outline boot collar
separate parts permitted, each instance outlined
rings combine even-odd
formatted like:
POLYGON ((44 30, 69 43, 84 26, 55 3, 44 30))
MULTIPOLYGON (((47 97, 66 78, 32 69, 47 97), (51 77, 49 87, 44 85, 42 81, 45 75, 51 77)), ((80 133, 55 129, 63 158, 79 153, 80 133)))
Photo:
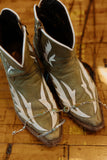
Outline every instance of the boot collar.
POLYGON ((34 6, 35 25, 35 31, 34 46, 39 52, 39 57, 43 60, 42 56, 43 57, 44 57, 46 61, 49 68, 51 68, 49 67, 55 68, 55 65, 57 68, 57 64, 61 66, 64 66, 64 64, 68 63, 69 60, 70 62, 75 54, 74 52, 74 48, 73 48, 75 44, 75 36, 72 24, 70 20, 70 18, 66 9, 67 16, 68 15, 71 26, 72 32, 73 30, 73 34, 74 40, 73 47, 71 48, 68 46, 58 41, 49 35, 45 30, 43 26, 43 25, 39 19, 37 15, 36 8, 37 10, 37 6, 35 5, 34 6))
MULTIPOLYGON (((34 5, 34 10, 35 24, 35 30, 40 30, 42 35, 43 35, 54 42, 55 44, 65 48, 70 51, 73 51, 75 44, 75 34, 71 20, 68 12, 67 9, 63 3, 59 0, 57 0, 63 7, 64 8, 67 15, 67 17, 69 21, 69 23, 71 27, 73 34, 73 45, 71 49, 70 47, 66 45, 61 43, 49 35, 45 30, 41 21, 39 20, 36 9, 37 9, 37 5, 34 5)), ((40 6, 43 1, 44 0, 41 0, 38 6, 39 8, 40 6)))
POLYGON ((24 67, 25 57, 25 50, 26 46, 25 48, 26 44, 26 30, 25 26, 22 26, 23 30, 23 43, 22 47, 23 45, 22 52, 22 63, 20 63, 11 56, 1 45, 0 48, 0 52, 7 60, 8 58, 8 62, 9 60, 11 65, 12 64, 13 67, 16 66, 19 68, 23 68, 24 67))
POLYGON ((7 10, 14 14, 17 18, 20 23, 20 18, 18 14, 16 12, 9 8, 3 8, 0 13, 0 15, 6 10, 7 10))
POLYGON ((2 60, 2 62, 3 60, 6 67, 7 65, 6 70, 9 70, 9 68, 13 68, 16 69, 11 71, 13 72, 11 72, 14 76, 14 72, 16 73, 15 76, 17 73, 17 72, 21 72, 22 72, 22 74, 26 72, 31 72, 34 68, 35 70, 34 63, 35 59, 35 55, 33 51, 32 47, 28 39, 27 35, 27 31, 25 26, 23 24, 22 26, 20 22, 20 18, 13 10, 6 8, 2 10, 1 13, 2 15, 3 11, 7 10, 14 14, 16 17, 18 21, 19 25, 19 27, 21 27, 23 33, 23 37, 22 52, 22 62, 20 63, 14 58, 0 45, 0 53, 2 60), (16 70, 18 71, 16 72, 15 70, 16 70), (32 66, 32 70, 31 68, 32 66))

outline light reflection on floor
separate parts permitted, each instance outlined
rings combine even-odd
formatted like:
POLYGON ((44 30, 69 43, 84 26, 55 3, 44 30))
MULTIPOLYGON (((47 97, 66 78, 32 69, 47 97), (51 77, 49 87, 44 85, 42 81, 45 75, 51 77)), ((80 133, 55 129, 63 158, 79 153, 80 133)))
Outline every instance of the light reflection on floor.
POLYGON ((106 85, 107 83, 107 68, 103 67, 98 67, 98 72, 101 82, 105 83, 106 85))

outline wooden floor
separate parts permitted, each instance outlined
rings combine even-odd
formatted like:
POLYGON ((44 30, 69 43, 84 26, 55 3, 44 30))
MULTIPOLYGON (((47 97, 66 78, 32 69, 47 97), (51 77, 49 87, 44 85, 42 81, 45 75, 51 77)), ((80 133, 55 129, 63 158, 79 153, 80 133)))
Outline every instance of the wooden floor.
MULTIPOLYGON (((22 128, 22 124, 16 115, 14 110, 12 101, 7 81, 4 70, 0 59, 0 160, 62 160, 107 160, 107 109, 103 108, 104 113, 105 125, 104 129, 97 133, 91 134, 85 131, 79 127, 68 118, 64 115, 66 122, 63 127, 63 137, 61 141, 57 146, 52 148, 48 148, 44 145, 26 130, 14 136, 12 135, 12 131, 22 128)), ((101 101, 107 104, 107 0, 61 0, 66 6, 69 11, 71 17, 75 32, 76 38, 76 44, 75 49, 77 54, 81 60, 88 63, 93 69, 95 73, 96 77, 97 86, 101 101)), ((33 42, 34 29, 34 25, 33 6, 36 2, 38 5, 38 1, 32 0, 0 0, 0 10, 4 8, 10 8, 14 10, 18 13, 21 18, 23 24, 26 24, 28 30, 31 43, 33 42)))

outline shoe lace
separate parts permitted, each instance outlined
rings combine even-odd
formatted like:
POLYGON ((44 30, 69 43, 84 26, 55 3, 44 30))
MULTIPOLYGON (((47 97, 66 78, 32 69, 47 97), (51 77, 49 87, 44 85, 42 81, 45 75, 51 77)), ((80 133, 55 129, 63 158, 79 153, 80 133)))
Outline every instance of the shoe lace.
POLYGON ((101 101, 97 99, 90 99, 92 100, 88 100, 88 101, 76 104, 74 107, 77 107, 85 104, 89 104, 95 102, 99 103, 100 104, 106 108, 107 110, 107 104, 105 104, 101 101))
MULTIPOLYGON (((73 110, 74 109, 75 109, 80 106, 87 104, 94 103, 92 102, 97 102, 103 106, 107 109, 107 105, 105 104, 101 101, 97 99, 93 99, 79 103, 76 104, 71 106, 71 107, 65 107, 62 109, 55 109, 47 110, 38 114, 37 114, 34 116, 32 117, 36 118, 44 115, 47 113, 52 111, 53 112, 57 112, 55 113, 62 112, 68 113, 72 107, 73 110)), ((61 126, 65 123, 65 119, 64 119, 57 125, 55 125, 57 126, 48 131, 41 134, 38 134, 37 136, 38 138, 44 136, 45 136, 51 133, 61 126)), ((12 132, 12 135, 14 135, 20 132, 21 132, 26 128, 27 124, 30 120, 30 118, 26 121, 25 121, 24 125, 20 130, 16 131, 16 130, 12 132)))
MULTIPOLYGON (((65 119, 64 119, 57 125, 55 125, 57 126, 48 131, 41 134, 36 135, 38 138, 44 136, 45 136, 51 133, 61 126, 65 123, 65 119)), ((63 109, 50 109, 52 110, 47 110, 38 114, 37 114, 34 116, 32 117, 36 118, 44 115, 49 112, 51 112, 51 111, 55 113, 56 111, 56 113, 61 112, 63 112, 63 109)), ((23 131, 26 127, 28 122, 29 122, 31 118, 29 118, 26 122, 25 120, 24 126, 20 129, 17 131, 16 130, 12 132, 12 135, 14 135, 18 133, 23 131)))
POLYGON ((97 99, 90 99, 90 100, 78 103, 75 104, 70 107, 65 107, 63 108, 63 112, 64 112, 68 113, 71 109, 75 109, 86 104, 90 104, 91 103, 96 102, 100 104, 106 108, 107 110, 107 104, 105 104, 101 101, 97 99))

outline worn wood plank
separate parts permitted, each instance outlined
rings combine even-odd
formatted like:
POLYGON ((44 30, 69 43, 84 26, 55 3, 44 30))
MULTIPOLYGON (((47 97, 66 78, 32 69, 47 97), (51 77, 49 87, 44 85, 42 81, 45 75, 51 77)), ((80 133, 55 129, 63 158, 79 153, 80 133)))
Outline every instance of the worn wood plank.
POLYGON ((86 147, 90 145, 91 146, 105 146, 106 148, 107 145, 106 136, 96 135, 89 135, 91 134, 85 135, 71 135, 68 139, 68 135, 67 134, 63 136, 62 143, 63 144, 75 146, 80 146, 78 145, 85 146, 86 147))
POLYGON ((5 157, 6 150, 7 148, 7 144, 0 144, 0 159, 3 160, 5 157))
MULTIPOLYGON (((72 121, 65 117, 66 121, 66 122, 63 127, 63 134, 62 141, 58 144, 66 144, 70 145, 71 144, 76 145, 80 145, 78 144, 84 145, 84 141, 87 139, 87 145, 91 144, 92 145, 96 144, 97 145, 107 145, 106 137, 107 135, 107 118, 105 118, 105 128, 98 132, 92 133, 84 131, 84 130, 77 125, 72 121)), ((13 126, 11 122, 11 124, 1 124, 0 127, 0 143, 25 143, 34 143, 41 144, 41 142, 35 137, 29 133, 26 129, 23 131, 13 136, 12 133, 14 130, 18 130, 22 128, 23 126, 21 122, 16 118, 14 123, 13 126)), ((104 115, 104 117, 107 117, 107 113, 105 110, 104 115)))
POLYGON ((90 159, 99 160, 106 160, 107 158, 107 147, 103 147, 102 145, 102 147, 98 146, 99 147, 93 146, 86 146, 88 147, 82 146, 76 146, 78 147, 74 146, 71 146, 70 149, 69 160, 92 160, 90 159))
MULTIPOLYGON (((13 136, 11 131, 18 130, 24 126, 22 124, 15 113, 13 104, 8 84, 3 66, 0 59, 0 160, 18 160, 29 159, 33 160, 35 157, 37 160, 41 159, 48 160, 52 159, 59 160, 88 160, 92 159, 99 160, 106 160, 107 158, 107 109, 103 108, 105 123, 105 128, 99 132, 91 134, 91 133, 85 131, 77 125, 70 119, 69 119, 65 113, 62 117, 66 119, 66 121, 63 127, 63 137, 61 141, 58 146, 50 149, 46 147, 35 137, 26 130, 26 129, 22 132, 13 136), (9 153, 9 155, 6 155, 6 151, 8 150, 9 144, 13 144, 11 146, 12 152, 9 153)), ((75 48, 77 56, 80 56, 83 61, 89 64, 94 70, 96 74, 96 81, 100 99, 103 103, 107 103, 107 78, 106 74, 107 72, 106 63, 107 55, 106 53, 107 49, 107 23, 106 19, 107 15, 107 0, 93 0, 61 0, 66 6, 68 10, 73 24, 76 37, 76 44, 75 48), (99 70, 99 67, 103 69, 104 70, 99 70)), ((34 19, 33 6, 36 2, 38 4, 39 0, 26 0, 26 2, 21 0, 0 0, 0 10, 4 8, 10 8, 16 11, 19 15, 23 24, 25 24, 29 33, 29 37, 32 44, 33 44, 34 26, 34 19)))
POLYGON ((43 145, 38 145, 22 144, 14 144, 12 148, 12 152, 10 156, 9 160, 17 160, 22 159, 20 160, 25 160, 25 156, 26 158, 26 160, 30 160, 28 159, 32 160, 36 159, 37 160, 41 159, 46 160, 50 160, 51 157, 54 160, 67 160, 67 147, 65 146, 59 146, 52 148, 48 148, 43 145))
POLYGON ((4 98, 0 99, 0 109, 5 108, 5 109, 9 108, 13 108, 13 103, 12 99, 7 99, 4 98))
MULTIPOLYGON (((106 148, 107 144, 106 138, 107 134, 107 130, 106 131, 105 130, 106 134, 99 134, 101 133, 94 134, 96 133, 92 134, 83 132, 85 133, 82 136, 77 130, 77 134, 76 132, 76 128, 74 126, 73 129, 75 128, 75 133, 73 134, 70 129, 68 132, 63 131, 63 134, 62 141, 58 144, 63 145, 72 145, 76 146, 80 145, 85 146, 83 145, 88 146, 88 145, 95 146, 93 145, 100 146, 105 146, 106 148)), ((37 138, 32 135, 26 130, 25 130, 22 132, 13 136, 12 133, 12 131, 17 130, 23 127, 21 126, 23 125, 4 125, 4 128, 1 124, 0 126, 0 143, 14 143, 31 144, 42 144, 42 142, 40 142, 37 138)))

